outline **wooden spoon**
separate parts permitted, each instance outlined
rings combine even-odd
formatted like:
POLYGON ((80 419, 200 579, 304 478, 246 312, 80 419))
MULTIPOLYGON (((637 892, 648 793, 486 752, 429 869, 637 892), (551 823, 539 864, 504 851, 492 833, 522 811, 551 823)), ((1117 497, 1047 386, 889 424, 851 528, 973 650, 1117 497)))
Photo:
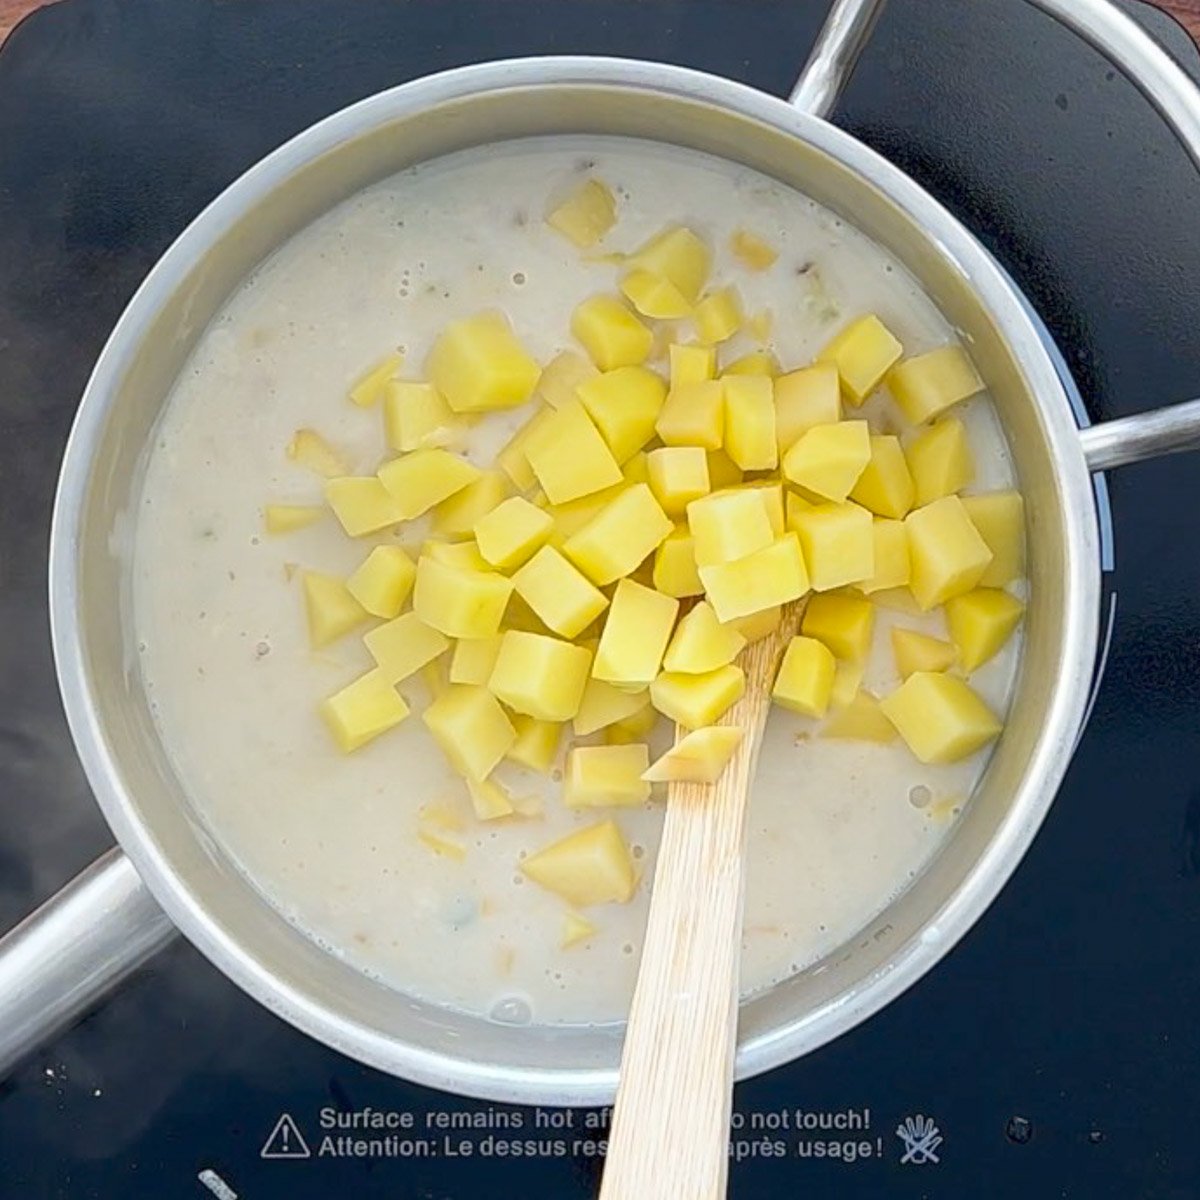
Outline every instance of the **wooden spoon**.
POLYGON ((798 630, 804 600, 786 606, 778 631, 744 649, 738 660, 746 675, 745 693, 720 722, 744 728, 745 736, 716 784, 671 783, 654 881, 642 958, 627 1027, 600 1200, 710 1200, 725 1196, 738 1006, 744 886, 745 815, 769 707, 771 690, 782 653, 798 630))

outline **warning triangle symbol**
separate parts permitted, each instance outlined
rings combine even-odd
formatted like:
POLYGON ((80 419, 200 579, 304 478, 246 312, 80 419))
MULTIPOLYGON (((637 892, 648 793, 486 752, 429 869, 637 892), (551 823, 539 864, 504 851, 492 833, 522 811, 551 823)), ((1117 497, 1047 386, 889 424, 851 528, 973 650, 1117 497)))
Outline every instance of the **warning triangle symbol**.
POLYGON ((263 1146, 259 1156, 264 1159, 306 1159, 311 1157, 311 1152, 303 1136, 291 1115, 285 1112, 279 1118, 263 1146))

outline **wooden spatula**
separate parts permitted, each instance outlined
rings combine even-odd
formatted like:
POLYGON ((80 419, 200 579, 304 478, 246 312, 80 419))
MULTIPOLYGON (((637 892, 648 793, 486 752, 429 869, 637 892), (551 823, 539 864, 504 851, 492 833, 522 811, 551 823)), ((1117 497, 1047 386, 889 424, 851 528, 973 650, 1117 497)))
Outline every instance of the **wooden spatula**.
POLYGON ((600 1200, 714 1200, 725 1195, 738 1005, 744 885, 745 815, 769 707, 771 689, 782 653, 799 628, 804 600, 785 607, 779 631, 745 648, 738 660, 746 675, 746 692, 720 722, 744 728, 745 735, 722 777, 714 784, 671 783, 654 881, 642 958, 627 1029, 600 1200))

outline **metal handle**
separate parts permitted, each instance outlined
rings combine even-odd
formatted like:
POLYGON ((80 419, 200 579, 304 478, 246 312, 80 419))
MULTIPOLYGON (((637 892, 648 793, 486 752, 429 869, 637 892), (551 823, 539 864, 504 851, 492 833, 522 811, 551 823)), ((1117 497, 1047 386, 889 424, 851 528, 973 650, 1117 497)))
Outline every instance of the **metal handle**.
POLYGON ((819 117, 827 117, 835 106, 861 54, 873 32, 887 0, 835 0, 817 39, 810 57, 789 97, 794 106, 819 117))
POLYGON ((1200 398, 1173 406, 1099 424, 1081 431, 1081 439, 1085 457, 1090 470, 1097 471, 1187 450, 1200 449, 1200 398))
POLYGON ((127 857, 115 848, 91 865, 0 940, 0 1080, 16 1063, 83 1012, 173 938, 176 928, 156 903, 127 857))

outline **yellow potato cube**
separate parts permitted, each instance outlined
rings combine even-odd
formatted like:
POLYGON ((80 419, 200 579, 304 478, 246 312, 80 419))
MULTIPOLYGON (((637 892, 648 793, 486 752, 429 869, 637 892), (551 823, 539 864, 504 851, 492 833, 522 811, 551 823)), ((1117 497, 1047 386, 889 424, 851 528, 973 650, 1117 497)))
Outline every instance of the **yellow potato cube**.
POLYGON ((660 439, 668 446, 690 446, 713 450, 721 449, 724 432, 724 390, 720 381, 708 380, 683 385, 669 392, 657 419, 656 431, 660 439))
POLYGON ((744 737, 744 730, 739 726, 711 726, 694 730, 686 734, 643 773, 642 778, 649 782, 685 782, 711 784, 717 781, 735 754, 744 737))
POLYGON ((409 707, 391 684, 375 669, 363 675, 321 704, 320 712, 343 753, 350 753, 401 722, 409 715, 409 707))
POLYGON ((414 611, 428 625, 453 638, 484 638, 497 634, 513 588, 512 581, 497 573, 472 570, 440 561, 424 553, 418 561, 413 598, 414 611))
POLYGON ((625 483, 629 484, 642 483, 649 483, 649 465, 647 452, 643 450, 636 453, 623 464, 622 472, 625 483))
POLYGON ((554 547, 544 545, 512 578, 517 593, 529 606, 547 628, 563 637, 572 638, 578 635, 600 615, 608 605, 608 599, 585 576, 554 547))
POLYGON ((724 425, 724 449, 735 464, 742 470, 773 470, 778 464, 773 380, 761 374, 725 375, 722 380, 725 406, 724 425))
POLYGON ((496 454, 496 464, 509 478, 518 490, 523 492, 532 489, 537 481, 526 452, 529 445, 544 432, 554 413, 554 408, 542 408, 524 424, 496 454))
POLYGON ((649 765, 649 751, 646 744, 636 744, 575 747, 567 753, 563 785, 563 804, 570 809, 616 806, 627 807, 644 803, 650 798, 651 786, 640 777, 649 765))
POLYGON ((959 664, 966 673, 972 672, 995 656, 1008 640, 1024 615, 1024 605, 1017 599, 1001 589, 979 588, 965 594, 947 600, 945 606, 947 625, 951 641, 956 649, 959 664))
POLYGON ((692 502, 687 506, 688 526, 693 539, 696 561, 699 568, 733 562, 770 546, 776 535, 767 506, 756 489, 738 489, 719 492, 692 502))
POLYGON ((784 707, 807 716, 822 718, 828 709, 836 671, 836 661, 833 654, 823 642, 807 636, 797 636, 792 639, 785 652, 772 692, 774 701, 784 707))
POLYGON ((594 678, 613 684, 646 687, 657 677, 680 608, 678 600, 643 586, 629 579, 621 579, 616 588, 592 669, 594 678))
POLYGON ((456 642, 449 669, 449 682, 456 684, 487 685, 498 656, 503 634, 496 634, 491 637, 474 639, 461 639, 456 642))
POLYGON ((406 452, 426 447, 446 447, 456 438, 460 428, 453 412, 433 385, 426 382, 391 380, 386 384, 384 394, 384 424, 387 443, 392 450, 406 452))
POLYGON ((720 620, 724 622, 751 615, 773 606, 785 604, 802 596, 809 590, 809 580, 798 538, 795 533, 787 533, 768 546, 736 561, 699 567, 699 574, 705 585, 706 595, 720 620))
POLYGON ((743 326, 744 316, 740 297, 734 287, 725 287, 709 294, 695 306, 693 317, 698 341, 707 344, 717 344, 733 336, 743 326))
POLYGON ((627 744, 644 740, 659 722, 660 716, 652 706, 648 705, 637 712, 605 728, 604 735, 608 744, 627 744))
POLYGON ((680 620, 663 659, 663 670, 674 673, 699 674, 708 672, 733 662, 747 643, 747 639, 733 627, 720 624, 711 606, 705 600, 697 604, 680 620))
POLYGON ((871 513, 851 502, 838 504, 824 503, 795 512, 792 527, 799 538, 811 586, 816 592, 824 592, 849 584, 871 579, 875 572, 875 540, 871 513))
POLYGON ((399 614, 412 589, 416 573, 416 566, 400 546, 376 546, 360 566, 353 572, 346 582, 347 590, 367 612, 374 616, 389 619, 399 614))
POLYGON ((551 411, 534 436, 526 440, 523 447, 525 456, 538 482, 552 504, 559 505, 623 482, 620 466, 602 435, 580 401, 575 400, 551 411))
POLYGON ((669 347, 669 383, 671 391, 695 383, 714 380, 716 371, 716 347, 697 344, 680 344, 672 343, 669 347))
POLYGON ((649 707, 649 696, 646 690, 625 691, 601 680, 590 678, 587 683, 581 702, 573 721, 573 728, 576 736, 585 736, 630 717, 649 707))
POLYGON ((907 587, 911 577, 911 567, 907 531, 902 521, 875 518, 872 529, 874 546, 874 573, 868 578, 858 582, 858 587, 864 594, 871 595, 882 591, 907 587))
POLYGON ((481 556, 475 541, 449 543, 431 538, 422 545, 421 554, 434 559, 439 562, 468 571, 485 572, 493 571, 491 565, 481 556))
POLYGON ((698 573, 692 537, 686 526, 680 525, 662 542, 655 552, 652 579, 655 589, 666 595, 678 598, 702 595, 704 589, 698 573))
POLYGON ((801 624, 802 635, 821 641, 838 659, 863 662, 870 650, 874 625, 874 608, 868 600, 845 593, 827 593, 813 596, 807 605, 801 624))
POLYGON ((515 810, 512 802, 512 798, 502 786, 491 780, 475 780, 467 777, 466 784, 475 816, 479 821, 489 821, 512 815, 515 810))
POLYGON ((648 241, 627 260, 627 265, 634 269, 643 269, 672 283, 689 303, 695 303, 708 277, 711 267, 711 254, 708 247, 700 237, 686 227, 675 226, 668 228, 648 241))
POLYGON ((825 499, 840 503, 846 500, 871 459, 871 449, 869 428, 866 421, 854 420, 813 427, 803 434, 786 453, 783 460, 783 473, 789 481, 825 499))
POLYGON ((956 492, 973 480, 975 472, 974 462, 965 428, 959 420, 950 416, 936 422, 915 437, 906 447, 905 453, 915 488, 915 503, 919 507, 956 492))
POLYGON ((870 459, 849 494, 851 499, 879 516, 901 520, 913 507, 916 490, 909 463, 897 437, 888 435, 870 436, 870 459))
POLYGON ((752 644, 776 632, 782 623, 782 608, 778 604, 744 617, 737 618, 727 623, 726 627, 738 633, 745 638, 747 644, 752 644))
POLYGON ((613 902, 624 903, 631 899, 637 887, 637 876, 633 859, 617 825, 610 819, 571 834, 522 860, 519 868, 525 876, 573 905, 584 907, 613 902))
POLYGON ((326 478, 334 478, 347 475, 348 469, 344 460, 325 440, 322 436, 312 429, 302 428, 297 430, 288 444, 285 451, 287 458, 326 478))
POLYGON ((795 531, 801 514, 810 510, 816 506, 813 502, 794 492, 788 491, 786 495, 786 512, 785 529, 795 531))
POLYGON ((727 489, 741 484, 744 478, 744 473, 732 461, 722 449, 713 450, 709 449, 706 453, 708 464, 711 489, 715 491, 727 489))
POLYGON ((374 628, 363 636, 364 644, 374 660, 380 672, 389 683, 396 684, 414 674, 427 664, 449 649, 450 643, 443 634, 427 625, 412 611, 374 628))
POLYGON ((511 486, 506 475, 501 471, 485 470, 477 479, 434 507, 433 513, 432 532, 438 536, 448 538, 470 537, 478 520, 496 509, 511 493, 511 486))
POLYGON ((853 702, 858 693, 865 671, 864 664, 839 660, 836 664, 836 668, 830 696, 830 706, 835 710, 846 708, 853 702))
POLYGON ((723 369, 723 377, 744 375, 773 377, 780 373, 780 365, 775 355, 768 351, 761 350, 748 353, 736 359, 723 369))
POLYGON ((517 630, 508 630, 504 634, 499 654, 488 685, 490 691, 511 709, 543 721, 560 722, 571 720, 579 709, 592 661, 592 651, 554 637, 517 630))
POLYGON ((419 829, 417 833, 418 840, 435 854, 441 857, 445 857, 460 862, 465 861, 467 854, 466 847, 460 842, 425 829, 419 829))
POLYGON ((845 707, 836 710, 821 727, 820 734, 823 738, 852 740, 888 744, 896 740, 897 733, 894 726, 881 710, 881 702, 869 692, 859 690, 845 707))
POLYGON ((888 378, 888 387, 905 417, 914 424, 924 422, 982 390, 984 385, 970 359, 960 346, 952 345, 907 360, 895 367, 888 378))
POLYGON ((469 413, 516 407, 529 399, 538 381, 541 368, 518 341, 505 317, 495 312, 486 312, 448 324, 435 342, 426 364, 427 376, 455 413, 469 413))
POLYGON ((324 488, 325 498, 347 534, 353 537, 362 536, 396 524, 405 519, 402 507, 375 476, 361 477, 348 476, 329 479, 324 488))
POLYGON ((544 367, 535 392, 553 408, 559 408, 576 398, 576 390, 579 385, 598 376, 599 372, 587 357, 568 349, 559 353, 544 367))
POLYGON ((892 646, 897 669, 903 680, 916 672, 940 672, 948 670, 956 663, 956 651, 949 642, 900 626, 894 626, 891 631, 892 646))
POLYGON ((532 770, 542 773, 549 773, 556 758, 562 729, 562 723, 539 720, 524 714, 515 714, 512 721, 518 737, 506 755, 508 759, 532 770))
POLYGON ((553 518, 554 530, 549 543, 560 549, 564 541, 586 525, 625 490, 626 484, 624 480, 620 483, 560 505, 549 505, 546 510, 553 518))
POLYGON ((452 685, 424 711, 422 719, 454 769, 467 778, 478 780, 485 779, 511 748, 516 739, 515 730, 496 697, 487 688, 465 685, 452 685))
POLYGON ((398 374, 403 365, 403 356, 398 353, 391 353, 384 358, 358 379, 349 391, 349 399, 360 407, 371 407, 382 399, 388 381, 398 374))
POLYGON ((656 423, 666 397, 666 384, 655 372, 640 366, 627 366, 608 371, 580 384, 577 389, 578 398, 599 430, 619 464, 625 464, 654 437, 656 423))
POLYGON ((926 672, 916 672, 880 703, 880 709, 895 727, 912 752, 921 762, 933 764, 953 763, 967 757, 997 737, 1003 728, 1001 722, 967 684, 955 676, 926 672))
POLYGON ((770 267, 778 257, 778 251, 761 237, 744 229, 739 229, 731 236, 730 247, 734 255, 740 259, 750 270, 763 271, 770 267))
POLYGON ((905 520, 909 543, 911 566, 910 588, 919 605, 926 611, 976 587, 992 558, 992 553, 972 523, 961 501, 956 496, 948 496, 913 511, 905 520))
POLYGON ((869 315, 855 321, 837 335, 817 356, 818 361, 834 364, 838 370, 842 393, 850 404, 856 406, 862 403, 877 386, 903 353, 903 347, 876 315, 869 315))
POLYGON ((406 520, 420 515, 480 478, 480 470, 465 460, 441 448, 424 448, 387 462, 377 471, 377 476, 394 499, 406 520))
POLYGON ((264 527, 267 533, 278 534, 293 532, 311 525, 320 520, 324 514, 324 509, 318 506, 282 504, 266 505, 264 512, 264 527))
POLYGON ((345 583, 340 578, 317 572, 305 571, 302 578, 310 645, 318 650, 337 640, 368 619, 368 613, 347 589, 345 583))
POLYGON ((563 547, 563 554, 597 585, 603 586, 633 572, 673 531, 673 523, 663 511, 648 485, 640 482, 625 489, 590 521, 567 540, 563 547))
POLYGON ((616 297, 604 295, 596 295, 580 303, 571 314, 571 332, 585 348, 595 365, 603 371, 640 364, 649 356, 653 342, 652 332, 637 316, 616 297))
POLYGON ((715 724, 741 697, 745 690, 745 676, 741 668, 731 664, 701 675, 663 673, 651 684, 651 702, 657 710, 669 719, 686 728, 694 730, 715 724))
POLYGON ((783 535, 787 530, 785 515, 785 502, 783 485, 778 483, 754 482, 737 485, 738 489, 757 494, 762 502, 767 513, 773 534, 777 537, 783 535))
POLYGON ((688 316, 692 308, 691 304, 678 288, 667 279, 642 268, 637 268, 627 274, 620 282, 619 286, 622 293, 641 315, 654 319, 674 320, 688 316))
POLYGON ((569 912, 564 915, 562 923, 562 930, 559 945, 561 949, 565 949, 590 939, 597 931, 596 926, 577 914, 569 912))
POLYGON ((690 502, 710 493, 708 462, 705 451, 700 447, 668 446, 650 452, 647 456, 647 465, 649 484, 663 511, 672 516, 682 516, 690 502))
POLYGON ((1009 490, 962 497, 962 503, 968 516, 994 556, 979 580, 979 586, 1002 587, 1025 575, 1025 543, 1024 502, 1019 492, 1009 490))
POLYGON ((474 525, 475 536, 481 556, 493 566, 506 570, 515 568, 526 562, 548 539, 554 526, 554 521, 550 514, 521 497, 512 497, 495 506, 477 519, 474 525))
POLYGON ((421 679, 428 693, 430 700, 436 699, 445 694, 448 686, 447 674, 442 661, 435 659, 424 666, 420 672, 421 679))
POLYGON ((610 188, 599 179, 591 178, 583 183, 562 202, 552 209, 546 217, 546 223, 582 249, 588 248, 603 238, 616 221, 616 199, 610 188))
POLYGON ((840 384, 837 369, 833 364, 818 364, 813 366, 784 374, 775 380, 776 426, 778 450, 781 457, 810 429, 819 426, 836 424, 841 418, 840 384))

